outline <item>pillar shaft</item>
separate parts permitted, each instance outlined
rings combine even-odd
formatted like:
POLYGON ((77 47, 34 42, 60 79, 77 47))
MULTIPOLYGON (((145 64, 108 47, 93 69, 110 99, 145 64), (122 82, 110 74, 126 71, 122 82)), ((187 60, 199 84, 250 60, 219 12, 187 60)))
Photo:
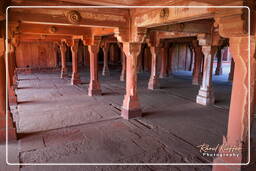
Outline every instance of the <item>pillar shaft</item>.
POLYGON ((168 56, 168 46, 164 46, 166 47, 162 47, 160 50, 161 61, 161 65, 160 76, 158 77, 163 78, 168 76, 167 60, 168 56))
POLYGON ((235 59, 231 58, 230 71, 229 75, 228 80, 231 81, 233 80, 234 72, 235 65, 234 60, 235 59))
MULTIPOLYGON (((234 152, 240 156, 230 157, 221 157, 215 158, 214 163, 248 163, 248 130, 252 123, 251 119, 249 123, 249 118, 252 118, 255 101, 253 94, 253 91, 255 87, 255 77, 256 67, 255 56, 255 39, 251 37, 250 56, 250 64, 248 58, 248 36, 244 37, 231 37, 229 42, 232 55, 235 62, 235 66, 234 77, 232 88, 231 100, 229 112, 228 127, 227 136, 223 140, 223 144, 230 146, 241 147, 243 148, 234 152), (250 77, 248 75, 248 70, 249 66, 251 68, 250 77)), ((241 165, 236 166, 213 166, 213 171, 220 171, 241 170, 241 165)))
POLYGON ((137 91, 137 61, 139 53, 140 53, 141 45, 140 43, 123 43, 123 50, 127 58, 126 59, 126 93, 124 97, 121 115, 122 115, 123 118, 128 119, 141 116, 141 110, 138 98, 137 91))
MULTIPOLYGON (((4 142, 6 137, 6 68, 4 54, 4 39, 2 38, 0 38, 0 142, 4 142)), ((8 113, 8 140, 11 140, 16 139, 16 130, 14 126, 12 118, 9 112, 8 113)))
POLYGON ((125 80, 126 68, 126 58, 125 54, 122 49, 122 47, 120 48, 121 50, 121 55, 122 69, 120 77, 120 81, 124 81, 125 80))
POLYGON ((72 55, 72 74, 71 83, 72 85, 81 83, 80 78, 78 71, 78 49, 79 41, 80 40, 76 39, 75 40, 74 39, 71 47, 72 55))
POLYGON ((192 84, 195 85, 200 85, 202 80, 201 65, 202 65, 203 57, 202 49, 201 47, 197 45, 197 41, 193 42, 193 44, 195 57, 194 55, 194 62, 193 73, 192 84))
POLYGON ((94 96, 101 95, 101 89, 98 77, 98 56, 99 46, 95 45, 90 45, 89 44, 88 49, 90 56, 90 81, 88 91, 88 95, 90 96, 94 96))
POLYGON ((67 75, 66 59, 66 55, 67 47, 64 42, 61 42, 60 46, 61 58, 61 78, 67 77, 68 73, 67 75))
POLYGON ((108 55, 109 49, 109 45, 107 42, 106 45, 104 45, 102 49, 103 49, 104 60, 102 74, 104 76, 106 76, 110 74, 109 71, 108 60, 109 56, 108 55))
POLYGON ((158 80, 157 71, 157 53, 159 50, 159 48, 157 47, 152 47, 154 46, 150 47, 151 55, 152 56, 151 61, 151 73, 148 85, 148 89, 153 90, 157 88, 157 78, 158 80))
POLYGON ((213 104, 215 100, 214 97, 212 86, 212 75, 213 61, 214 55, 216 51, 216 48, 212 46, 202 46, 202 50, 204 55, 204 60, 203 77, 202 84, 200 88, 199 93, 197 97, 197 103, 204 105, 208 105, 213 104))
POLYGON ((8 94, 9 104, 12 105, 17 105, 17 96, 16 96, 14 83, 15 81, 14 77, 15 73, 15 47, 11 44, 9 44, 9 48, 8 63, 8 94))
POLYGON ((221 48, 218 48, 216 56, 217 58, 217 64, 215 72, 215 75, 222 75, 222 59, 221 48))

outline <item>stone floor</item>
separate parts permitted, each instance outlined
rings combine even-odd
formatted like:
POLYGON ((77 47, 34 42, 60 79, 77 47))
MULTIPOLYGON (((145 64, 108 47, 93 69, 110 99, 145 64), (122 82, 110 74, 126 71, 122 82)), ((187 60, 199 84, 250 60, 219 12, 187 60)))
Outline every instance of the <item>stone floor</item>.
MULTIPOLYGON (((89 78, 89 72, 81 73, 82 84, 78 86, 70 86, 70 79, 59 79, 59 73, 36 73, 28 75, 20 74, 18 88, 16 92, 18 96, 18 107, 12 107, 20 139, 17 146, 19 153, 17 157, 20 163, 136 163, 211 163, 212 158, 202 156, 197 146, 204 143, 215 145, 222 143, 222 136, 226 134, 226 129, 231 87, 231 83, 220 81, 214 83, 216 102, 215 106, 202 106, 195 103, 195 98, 198 92, 199 86, 192 86, 190 75, 178 74, 159 80, 160 89, 152 91, 146 89, 149 73, 140 73, 138 85, 139 98, 143 112, 143 117, 127 121, 120 117, 120 110, 125 90, 125 83, 119 81, 119 71, 111 71, 111 77, 100 77, 103 95, 99 97, 88 97, 87 93, 89 78)), ((51 171, 62 170, 82 170, 86 171, 97 170, 135 170, 158 170, 186 170, 190 171, 197 170, 206 171, 211 170, 211 166, 154 166, 150 165, 142 166, 30 166, 22 165, 20 171, 46 170, 51 171)))

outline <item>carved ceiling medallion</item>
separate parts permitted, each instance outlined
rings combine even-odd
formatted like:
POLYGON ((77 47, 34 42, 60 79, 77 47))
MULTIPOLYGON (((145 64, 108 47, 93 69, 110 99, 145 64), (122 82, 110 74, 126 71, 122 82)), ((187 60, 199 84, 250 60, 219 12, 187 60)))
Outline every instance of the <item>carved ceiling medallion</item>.
POLYGON ((51 34, 56 33, 57 29, 56 27, 52 26, 49 28, 49 33, 53 33, 51 34))
POLYGON ((67 13, 67 18, 69 22, 73 24, 77 24, 80 23, 81 19, 81 16, 79 12, 74 10, 70 11, 67 13))
POLYGON ((162 10, 161 8, 160 14, 160 18, 168 18, 169 16, 169 9, 167 8, 163 8, 162 10))

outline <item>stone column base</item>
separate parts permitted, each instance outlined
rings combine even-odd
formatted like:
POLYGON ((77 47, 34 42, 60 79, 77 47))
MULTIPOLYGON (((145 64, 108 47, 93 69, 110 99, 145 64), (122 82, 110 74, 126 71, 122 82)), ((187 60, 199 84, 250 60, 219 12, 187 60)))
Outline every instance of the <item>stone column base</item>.
POLYGON ((125 75, 123 75, 121 74, 120 79, 120 81, 123 81, 121 82, 125 81, 125 75))
POLYGON ((63 78, 68 76, 68 74, 66 70, 61 70, 61 76, 59 77, 63 78))
POLYGON ((102 94, 100 86, 99 81, 97 81, 93 80, 95 81, 90 81, 89 87, 88 90, 88 95, 91 96, 101 96, 102 94))
POLYGON ((152 77, 154 78, 150 78, 148 85, 148 89, 153 90, 158 88, 157 81, 157 77, 152 77))
POLYGON ((159 78, 165 78, 169 76, 168 73, 161 73, 159 76, 159 78))
POLYGON ((72 73, 72 77, 71 82, 72 85, 76 84, 80 84, 81 82, 80 77, 78 73, 72 73))
POLYGON ((110 76, 110 73, 108 69, 104 70, 103 68, 102 75, 105 76, 110 76))
POLYGON ((205 90, 205 89, 200 88, 199 93, 197 96, 196 101, 198 104, 207 105, 209 105, 214 104, 215 100, 214 96, 213 91, 212 89, 205 90))
POLYGON ((140 117, 142 116, 142 110, 138 108, 139 109, 133 109, 129 110, 124 108, 122 108, 121 115, 123 118, 128 120, 129 119, 140 117))

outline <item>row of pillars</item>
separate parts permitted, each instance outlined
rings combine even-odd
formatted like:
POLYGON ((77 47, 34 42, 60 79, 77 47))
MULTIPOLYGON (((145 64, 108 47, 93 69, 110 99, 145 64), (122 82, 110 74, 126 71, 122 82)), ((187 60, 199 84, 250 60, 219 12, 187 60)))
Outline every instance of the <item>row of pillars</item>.
MULTIPOLYGON (((196 99, 196 102, 203 105, 209 105, 214 103, 214 97, 212 85, 212 81, 213 59, 217 50, 217 47, 205 46, 199 46, 197 41, 193 41, 192 46, 194 50, 192 50, 194 57, 193 77, 192 82, 193 85, 201 85, 198 95, 196 99)), ((158 77, 157 60, 157 56, 161 56, 161 68, 159 76, 161 78, 167 77, 169 75, 170 61, 168 62, 169 53, 173 48, 166 43, 161 46, 163 47, 149 46, 151 54, 151 73, 150 78, 148 84, 148 89, 153 90, 158 88, 158 77)), ((101 90, 99 81, 98 76, 98 58, 99 46, 95 46, 89 45, 88 48, 90 59, 90 82, 88 92, 88 96, 101 95, 101 90)), ((78 71, 78 49, 79 39, 73 41, 71 48, 72 54, 72 73, 71 84, 77 84, 81 83, 80 78, 78 71)), ((67 46, 64 41, 60 44, 61 58, 61 78, 67 77, 66 56, 67 46)), ((123 44, 118 43, 121 50, 122 69, 120 78, 121 82, 125 80, 125 76, 126 70, 130 71, 126 65, 127 61, 126 57, 128 53, 124 51, 123 44)), ((108 58, 109 43, 104 43, 102 46, 104 57, 104 61, 102 75, 109 75, 108 58)), ((140 67, 141 55, 141 44, 140 44, 136 53, 140 54, 136 58, 136 66, 135 68, 137 73, 140 67)), ((233 70, 234 63, 230 66, 233 70)), ((130 76, 129 73, 126 77, 130 76)))

